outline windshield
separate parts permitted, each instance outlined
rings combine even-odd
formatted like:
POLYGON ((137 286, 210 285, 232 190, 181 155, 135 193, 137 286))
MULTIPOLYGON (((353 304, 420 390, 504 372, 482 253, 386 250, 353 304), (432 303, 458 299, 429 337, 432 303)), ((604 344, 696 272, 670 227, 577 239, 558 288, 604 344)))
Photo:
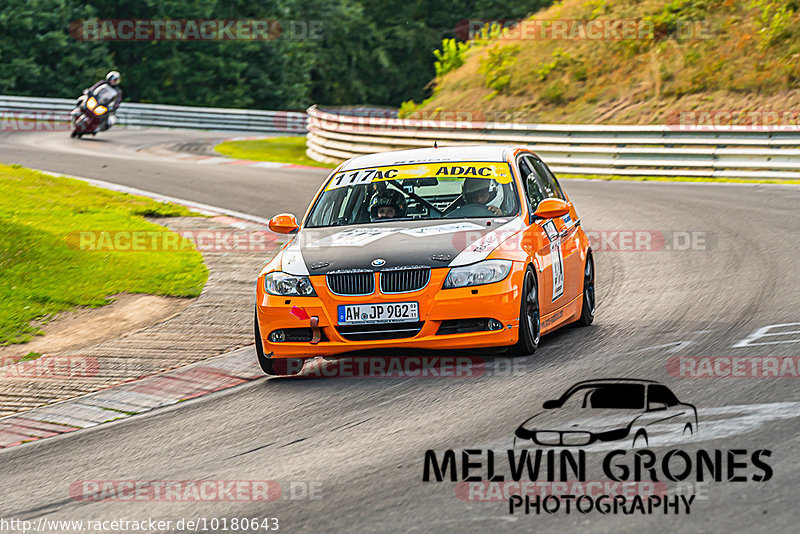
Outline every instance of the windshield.
POLYGON ((318 227, 361 224, 386 221, 476 218, 517 215, 519 211, 518 196, 509 164, 502 162, 447 162, 408 164, 357 169, 336 173, 329 180, 324 191, 313 207, 306 221, 306 227, 318 227))
POLYGON ((610 385, 588 386, 581 387, 572 392, 561 406, 565 408, 621 409, 644 409, 645 391, 642 384, 608 384, 610 385))
POLYGON ((94 95, 99 104, 108 106, 107 105, 114 100, 117 96, 117 90, 107 84, 104 84, 97 88, 97 89, 94 93, 94 95))

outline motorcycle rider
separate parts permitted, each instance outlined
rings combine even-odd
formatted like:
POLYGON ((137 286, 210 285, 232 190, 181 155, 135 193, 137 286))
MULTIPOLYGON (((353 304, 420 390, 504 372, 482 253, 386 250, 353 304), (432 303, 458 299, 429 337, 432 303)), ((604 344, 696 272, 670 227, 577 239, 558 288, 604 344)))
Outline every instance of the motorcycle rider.
POLYGON ((100 80, 87 89, 84 90, 82 95, 78 100, 77 110, 81 107, 88 97, 103 85, 107 84, 116 90, 117 95, 114 101, 108 104, 108 112, 102 118, 97 131, 104 131, 108 129, 116 123, 116 118, 115 113, 122 100, 122 91, 119 84, 122 75, 117 71, 110 71, 106 76, 104 80, 100 80))

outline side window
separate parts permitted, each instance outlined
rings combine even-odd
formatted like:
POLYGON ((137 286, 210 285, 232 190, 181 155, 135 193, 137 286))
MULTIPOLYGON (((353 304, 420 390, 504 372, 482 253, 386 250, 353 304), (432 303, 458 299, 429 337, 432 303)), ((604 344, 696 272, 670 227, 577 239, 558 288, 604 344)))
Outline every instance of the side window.
POLYGON ((310 226, 326 226, 332 224, 338 217, 348 192, 346 191, 352 188, 339 188, 339 189, 325 192, 319 202, 319 206, 315 210, 310 222, 310 226))
POLYGON ((563 200, 567 200, 562 190, 555 177, 546 165, 536 158, 531 157, 527 157, 541 180, 544 189, 548 198, 559 198, 563 200))
POLYGON ((566 195, 560 185, 557 179, 550 169, 545 165, 545 170, 547 171, 548 175, 553 182, 558 193, 559 198, 566 201, 567 199, 566 195))
POLYGON ((523 179, 525 185, 526 193, 532 209, 535 210, 539 204, 546 196, 533 169, 530 165, 526 156, 519 159, 519 166, 520 174, 523 179))
POLYGON ((649 385, 649 402, 655 402, 664 403, 668 406, 674 406, 680 403, 675 396, 666 386, 660 385, 649 385))

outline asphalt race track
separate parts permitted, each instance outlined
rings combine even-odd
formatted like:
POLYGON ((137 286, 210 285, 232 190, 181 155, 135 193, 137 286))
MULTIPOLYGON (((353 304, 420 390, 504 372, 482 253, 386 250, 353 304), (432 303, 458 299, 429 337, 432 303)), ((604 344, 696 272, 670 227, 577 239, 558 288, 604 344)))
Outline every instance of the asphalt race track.
MULTIPOLYGON (((351 378, 265 379, 143 415, 0 452, 0 497, 4 516, 26 519, 170 519, 278 517, 282 531, 328 532, 339 531, 469 532, 522 530, 548 532, 795 532, 796 498, 800 475, 800 389, 795 378, 684 378, 668 373, 667 361, 678 356, 760 357, 800 355, 800 324, 761 332, 782 335, 750 336, 768 325, 800 323, 800 251, 800 186, 610 182, 574 180, 563 183, 580 214, 583 228, 597 236, 598 310, 594 325, 583 329, 569 328, 545 337, 534 356, 513 360, 489 357, 486 372, 475 378, 351 378), (660 381, 699 411, 699 433, 654 450, 658 455, 672 448, 694 450, 769 449, 773 477, 767 482, 708 482, 687 515, 641 514, 508 514, 508 502, 465 502, 457 497, 454 482, 422 482, 425 450, 455 450, 472 449, 506 451, 518 426, 577 381, 605 377, 628 377, 660 381), (77 480, 276 480, 284 490, 276 502, 81 502, 70 497, 69 488, 77 480), (627 242, 618 232, 636 231, 644 250, 617 250, 627 242)), ((135 150, 154 144, 205 142, 226 137, 218 133, 116 130, 96 138, 72 142, 65 132, 1 134, 0 161, 94 178, 264 217, 286 211, 303 214, 325 171, 205 165, 153 156, 135 150)), ((589 480, 601 480, 599 453, 588 454, 589 480)), ((617 446, 631 454, 629 442, 617 446)))
POLYGON ((241 132, 230 133, 171 130, 113 130, 103 135, 76 140, 69 139, 68 132, 40 132, 32 133, 0 132, 0 163, 15 163, 32 168, 98 179, 157 193, 261 216, 272 217, 274 209, 262 199, 270 199, 287 211, 293 210, 300 215, 305 211, 309 199, 327 173, 294 169, 273 169, 265 173, 263 168, 243 166, 238 168, 198 164, 137 152, 148 147, 161 145, 181 147, 188 145, 196 152, 198 141, 205 141, 209 146, 230 137, 244 136, 241 132))

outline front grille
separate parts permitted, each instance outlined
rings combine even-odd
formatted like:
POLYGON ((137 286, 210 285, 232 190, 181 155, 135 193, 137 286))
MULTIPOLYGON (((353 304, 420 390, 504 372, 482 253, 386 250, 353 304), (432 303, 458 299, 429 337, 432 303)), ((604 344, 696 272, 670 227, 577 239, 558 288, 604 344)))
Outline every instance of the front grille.
POLYGON ((556 446, 560 445, 567 446, 581 446, 590 444, 593 440, 592 434, 588 432, 578 431, 537 431, 535 434, 535 441, 541 445, 556 446))
POLYGON ((430 279, 430 267, 407 267, 401 268, 385 270, 380 273, 380 288, 382 293, 399 293, 416 291, 425 287, 428 283, 430 279))
POLYGON ((337 330, 341 336, 349 340, 358 341, 393 339, 409 338, 413 337, 419 333, 424 325, 424 321, 419 322, 397 323, 393 323, 369 325, 360 325, 336 326, 337 330))
POLYGON ((375 283, 373 271, 350 271, 348 272, 335 272, 326 274, 326 279, 329 290, 333 293, 339 295, 368 295, 373 293, 375 288, 375 283))

